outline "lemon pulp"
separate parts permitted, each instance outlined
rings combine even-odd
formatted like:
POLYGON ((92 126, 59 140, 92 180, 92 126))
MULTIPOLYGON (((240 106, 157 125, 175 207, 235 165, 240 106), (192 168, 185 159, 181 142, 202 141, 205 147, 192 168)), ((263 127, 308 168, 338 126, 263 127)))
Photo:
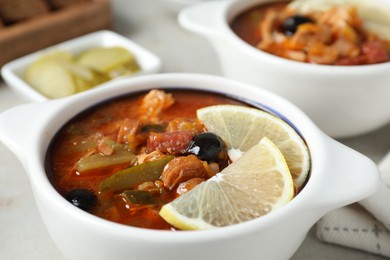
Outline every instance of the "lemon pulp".
POLYGON ((285 160, 281 152, 271 140, 266 137, 250 149, 233 163, 227 167, 215 176, 197 186, 192 190, 184 194, 162 207, 160 214, 168 223, 180 229, 189 230, 197 230, 208 229, 235 224, 253 219, 264 215, 283 206, 293 198, 294 194, 294 187, 292 177, 285 160))

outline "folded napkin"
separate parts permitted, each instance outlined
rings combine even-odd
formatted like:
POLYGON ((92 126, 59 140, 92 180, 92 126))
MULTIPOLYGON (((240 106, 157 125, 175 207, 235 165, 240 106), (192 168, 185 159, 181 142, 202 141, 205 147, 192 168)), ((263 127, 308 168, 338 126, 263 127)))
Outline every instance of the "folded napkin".
POLYGON ((371 196, 357 203, 333 211, 322 218, 317 224, 316 229, 317 237, 321 240, 327 242, 341 245, 362 250, 387 257, 390 257, 390 166, 390 152, 382 160, 379 165, 382 181, 377 192, 371 196))

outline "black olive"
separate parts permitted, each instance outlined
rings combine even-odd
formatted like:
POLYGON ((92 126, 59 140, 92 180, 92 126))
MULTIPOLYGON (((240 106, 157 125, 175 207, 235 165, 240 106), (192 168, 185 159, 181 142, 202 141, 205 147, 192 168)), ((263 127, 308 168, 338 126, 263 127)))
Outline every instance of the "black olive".
POLYGON ((221 163, 227 160, 227 147, 225 142, 217 135, 213 133, 208 132, 204 132, 194 136, 189 145, 187 152, 195 155, 201 160, 209 162, 209 163, 214 162, 221 163))
POLYGON ((296 32, 299 25, 307 23, 313 23, 314 21, 310 18, 305 16, 295 15, 296 16, 292 16, 285 19, 281 26, 281 28, 282 32, 289 36, 294 34, 296 32))
POLYGON ((89 211, 95 207, 97 203, 97 198, 95 194, 91 191, 86 189, 79 188, 81 189, 75 189, 68 192, 65 196, 65 198, 75 206, 83 210, 88 211, 89 211))

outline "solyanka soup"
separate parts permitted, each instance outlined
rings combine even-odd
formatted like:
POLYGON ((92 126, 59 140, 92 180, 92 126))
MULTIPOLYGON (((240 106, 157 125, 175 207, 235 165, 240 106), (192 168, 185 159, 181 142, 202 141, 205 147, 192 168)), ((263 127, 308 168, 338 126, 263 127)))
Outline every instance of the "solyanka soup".
MULTIPOLYGON (((246 105, 228 97, 204 92, 184 91, 179 90, 167 92, 154 90, 148 93, 143 93, 109 101, 92 108, 78 116, 66 124, 59 132, 50 146, 47 159, 47 169, 51 180, 54 186, 64 197, 77 206, 93 214, 112 221, 133 226, 156 229, 171 229, 172 227, 161 218, 158 213, 161 206, 215 174, 229 163, 227 156, 222 156, 222 160, 206 163, 187 152, 190 141, 196 136, 205 131, 201 123, 196 117, 196 110, 203 107, 219 104, 225 104, 246 105), (140 165, 146 162, 156 162, 145 167, 144 172, 158 171, 157 175, 137 176, 142 180, 137 180, 129 187, 110 187, 109 181, 104 182, 109 176, 135 165, 140 165), (176 164, 171 163, 171 167, 176 169, 192 167, 194 172, 190 175, 176 180, 172 180, 172 171, 167 173, 164 178, 160 176, 162 169, 172 158, 177 158, 176 164)), ((225 154, 225 150, 215 152, 225 154)))
POLYGON ((286 2, 281 3, 265 4, 250 8, 235 18, 231 24, 232 29, 238 36, 251 45, 261 50, 277 56, 301 62, 329 65, 363 65, 383 63, 390 61, 390 42, 374 32, 369 30, 364 26, 365 22, 356 5, 334 5, 328 8, 329 2, 317 3, 318 7, 313 10, 303 4, 301 8, 298 1, 292 1, 291 4, 286 2))

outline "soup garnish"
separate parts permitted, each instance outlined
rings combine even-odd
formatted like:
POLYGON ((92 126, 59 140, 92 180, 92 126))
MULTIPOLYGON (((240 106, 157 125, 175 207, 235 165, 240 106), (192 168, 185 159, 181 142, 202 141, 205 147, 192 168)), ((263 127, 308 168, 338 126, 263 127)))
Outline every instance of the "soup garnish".
MULTIPOLYGON (((291 132, 303 143, 302 139, 287 123, 268 113, 254 108, 250 108, 245 104, 223 96, 206 92, 183 91, 177 90, 168 92, 153 90, 145 94, 130 96, 110 101, 92 108, 71 120, 59 132, 51 144, 47 154, 47 168, 50 179, 57 190, 74 205, 95 215, 112 221, 132 226, 155 229, 182 229, 186 227, 167 222, 159 213, 162 207, 186 194, 191 193, 193 189, 236 164, 230 156, 232 138, 228 139, 206 123, 196 113, 205 108, 214 108, 217 104, 235 110, 245 108, 263 113, 274 118, 267 123, 271 132, 267 134, 277 146, 281 135, 269 134, 277 129, 271 122, 282 122, 279 132, 291 132)), ((278 170, 287 185, 283 186, 284 193, 281 205, 289 201, 296 191, 302 188, 302 183, 297 183, 288 170, 278 170)), ((308 171, 302 175, 305 180, 309 169, 307 161, 301 161, 300 165, 308 171)), ((254 140, 242 152, 257 144, 263 136, 255 136, 259 140, 254 140)), ((306 147, 301 153, 303 160, 308 160, 308 152, 306 147)), ((281 154, 282 161, 289 157, 281 154)), ((247 122, 247 128, 251 129, 251 122, 247 122)), ((275 146, 272 151, 280 149, 275 146)))
POLYGON ((294 180, 295 186, 301 188, 307 177, 310 166, 310 156, 306 145, 298 133, 287 123, 274 115, 258 109, 225 105, 218 105, 201 108, 197 110, 197 115, 207 129, 215 133, 225 140, 228 146, 228 153, 230 160, 235 161, 247 151, 254 146, 265 136, 272 140, 281 151, 287 163, 294 180))
POLYGON ((283 206, 293 198, 295 192, 292 177, 285 160, 281 152, 270 139, 264 137, 261 141, 250 149, 238 159, 216 175, 206 181, 201 183, 192 190, 182 195, 176 199, 162 207, 160 214, 163 218, 176 227, 185 230, 199 230, 210 229, 239 223, 260 217, 283 206))

